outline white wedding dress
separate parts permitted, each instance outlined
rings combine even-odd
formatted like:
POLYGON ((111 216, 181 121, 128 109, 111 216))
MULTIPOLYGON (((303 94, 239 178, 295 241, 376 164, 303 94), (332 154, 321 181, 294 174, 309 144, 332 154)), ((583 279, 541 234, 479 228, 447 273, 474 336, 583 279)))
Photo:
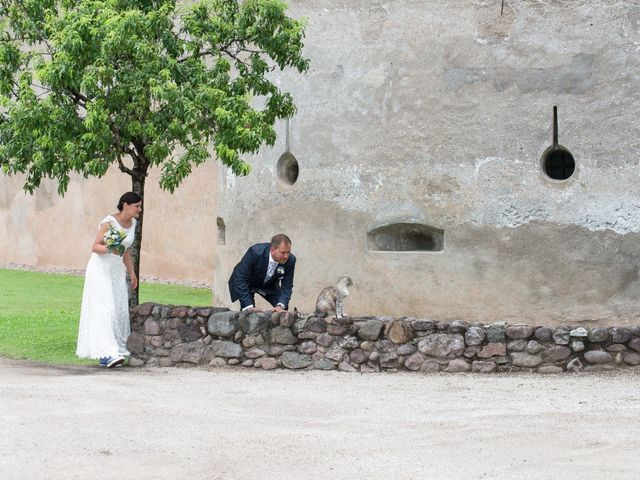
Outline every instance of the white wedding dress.
MULTIPOLYGON (((76 355, 81 358, 99 359, 105 357, 126 356, 130 355, 126 347, 127 338, 130 334, 130 325, 128 295, 126 280, 126 269, 121 256, 114 254, 98 254, 94 252, 91 256, 86 269, 76 355)), ((127 249, 132 245, 135 233, 136 219, 132 219, 132 224, 130 228, 123 228, 113 216, 109 215, 100 222, 99 228, 108 222, 116 228, 126 231, 126 237, 121 244, 127 249)))

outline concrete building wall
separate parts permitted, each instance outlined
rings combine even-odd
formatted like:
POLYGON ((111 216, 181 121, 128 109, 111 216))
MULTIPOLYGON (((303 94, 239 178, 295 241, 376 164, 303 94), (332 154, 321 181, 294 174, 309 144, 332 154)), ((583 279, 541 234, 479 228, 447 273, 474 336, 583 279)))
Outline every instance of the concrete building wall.
POLYGON ((310 312, 320 289, 348 273, 356 283, 346 306, 349 314, 400 314, 435 318, 489 321, 514 319, 555 324, 578 321, 628 325, 638 319, 640 212, 638 120, 640 113, 637 90, 640 85, 640 6, 636 2, 592 1, 505 1, 502 13, 500 0, 395 0, 292 0, 290 14, 309 17, 305 50, 312 69, 302 78, 289 74, 277 78, 283 88, 292 92, 299 109, 288 128, 290 152, 298 162, 299 176, 292 187, 278 182, 277 161, 287 150, 287 123, 278 123, 278 143, 254 156, 252 174, 244 179, 220 174, 217 215, 226 223, 225 245, 218 246, 214 269, 215 296, 228 303, 227 276, 247 247, 280 231, 290 234, 298 261, 292 306, 310 312), (373 251, 366 235, 375 228, 397 223, 424 225, 444 231, 442 251, 373 251), (575 157, 575 173, 565 182, 552 181, 541 171, 541 155, 552 143, 552 106, 559 106, 559 142, 575 157))
MULTIPOLYGON (((309 17, 305 50, 312 63, 307 75, 279 74, 276 81, 293 94, 300 111, 292 120, 278 123, 278 142, 252 158, 253 172, 249 177, 235 178, 214 161, 195 171, 173 195, 158 190, 155 171, 147 182, 142 263, 143 275, 214 283, 215 303, 229 304, 226 281, 235 263, 249 246, 283 230, 293 238, 298 264, 292 305, 310 312, 319 290, 346 273, 356 282, 346 307, 349 314, 396 314, 481 321, 508 320, 555 323, 578 321, 625 325, 638 319, 640 198, 638 119, 640 8, 637 2, 505 0, 501 15, 501 0, 397 0, 290 0, 290 14, 309 17), (440 250, 415 252, 377 250, 367 233, 397 223, 422 225, 442 234, 440 250), (552 105, 559 108, 559 143, 569 149, 576 161, 576 173, 566 182, 553 182, 541 171, 540 157, 552 142, 552 105), (278 182, 277 162, 288 148, 300 167, 295 185, 278 182)), ((118 196, 131 187, 128 177, 114 170, 101 180, 74 178, 64 199, 56 196, 54 184, 45 182, 32 198, 21 191, 22 178, 0 177, 0 263, 85 268, 98 218, 113 211, 118 196)), ((411 244, 410 231, 403 231, 400 240, 411 244)), ((381 244, 395 244, 378 235, 381 244)))

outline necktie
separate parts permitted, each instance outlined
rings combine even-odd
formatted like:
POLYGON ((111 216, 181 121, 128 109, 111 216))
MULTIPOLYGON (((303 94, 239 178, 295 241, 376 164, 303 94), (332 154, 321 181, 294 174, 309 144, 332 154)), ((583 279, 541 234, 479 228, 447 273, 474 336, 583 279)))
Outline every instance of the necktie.
POLYGON ((273 275, 275 271, 277 264, 277 262, 269 262, 269 264, 267 272, 265 279, 265 282, 269 280, 273 275))

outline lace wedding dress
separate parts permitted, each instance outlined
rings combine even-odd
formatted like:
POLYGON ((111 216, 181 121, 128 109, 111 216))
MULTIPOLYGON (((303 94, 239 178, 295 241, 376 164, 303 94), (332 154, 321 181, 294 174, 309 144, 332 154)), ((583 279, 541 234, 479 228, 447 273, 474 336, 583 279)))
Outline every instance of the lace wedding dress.
MULTIPOLYGON (((86 269, 76 355, 81 358, 88 358, 95 359, 112 356, 129 356, 126 346, 126 342, 130 332, 128 293, 126 281, 126 269, 121 256, 114 254, 102 254, 92 253, 86 269)), ((113 216, 109 215, 100 222, 100 227, 109 222, 116 228, 126 231, 126 237, 121 244, 127 249, 132 245, 135 233, 136 219, 132 219, 132 225, 128 229, 121 226, 113 216)))

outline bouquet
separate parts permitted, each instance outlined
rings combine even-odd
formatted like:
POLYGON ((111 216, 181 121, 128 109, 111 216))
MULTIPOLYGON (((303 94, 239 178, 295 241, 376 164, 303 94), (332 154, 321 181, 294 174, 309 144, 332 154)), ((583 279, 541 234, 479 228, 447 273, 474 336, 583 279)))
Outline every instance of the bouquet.
POLYGON ((124 230, 115 228, 112 224, 109 224, 109 227, 104 237, 105 244, 109 252, 115 252, 120 255, 124 254, 125 248, 122 244, 127 235, 124 230))

